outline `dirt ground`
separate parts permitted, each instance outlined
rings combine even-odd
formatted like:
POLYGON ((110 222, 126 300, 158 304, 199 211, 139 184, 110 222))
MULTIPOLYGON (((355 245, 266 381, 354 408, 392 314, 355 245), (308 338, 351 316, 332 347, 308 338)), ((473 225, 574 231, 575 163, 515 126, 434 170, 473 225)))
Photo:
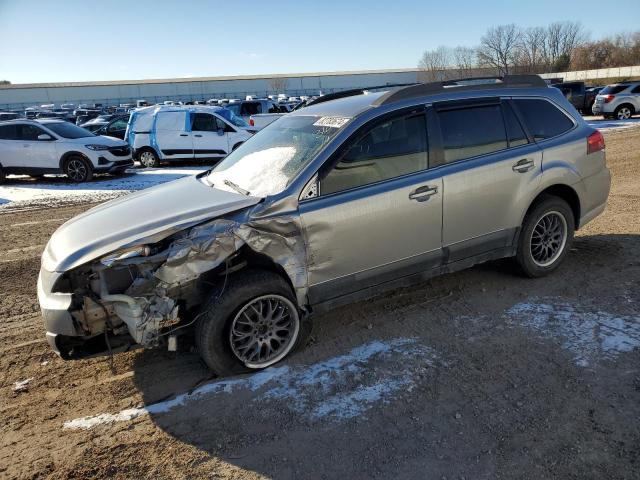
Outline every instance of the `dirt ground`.
POLYGON ((186 344, 177 353, 138 350, 115 356, 112 367, 106 358, 67 362, 56 357, 46 344, 35 292, 40 253, 53 230, 89 205, 0 214, 0 420, 0 478, 372 478, 485 479, 507 478, 610 479, 639 478, 640 464, 640 127, 606 134, 608 163, 614 175, 607 212, 579 232, 565 264, 549 278, 532 280, 520 277, 509 261, 493 262, 369 301, 351 305, 316 318, 310 346, 263 374, 224 381, 213 379, 186 344), (62 428, 67 421, 100 414, 88 428, 62 428), (15 382, 30 380, 17 391, 15 382))

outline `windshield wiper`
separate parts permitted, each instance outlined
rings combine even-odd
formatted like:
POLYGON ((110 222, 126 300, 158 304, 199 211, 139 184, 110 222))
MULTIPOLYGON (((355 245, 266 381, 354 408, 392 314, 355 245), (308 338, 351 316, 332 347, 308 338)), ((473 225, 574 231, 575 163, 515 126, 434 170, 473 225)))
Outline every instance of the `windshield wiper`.
POLYGON ((249 191, 242 188, 237 185, 229 180, 226 179, 222 182, 226 185, 232 188, 238 192, 249 197, 250 193, 249 191))

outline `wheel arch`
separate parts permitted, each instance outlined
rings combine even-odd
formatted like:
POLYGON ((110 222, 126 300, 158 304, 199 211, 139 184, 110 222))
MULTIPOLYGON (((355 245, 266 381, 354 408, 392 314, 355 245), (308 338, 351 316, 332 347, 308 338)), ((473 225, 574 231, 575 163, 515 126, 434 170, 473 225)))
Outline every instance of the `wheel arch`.
POLYGON ((630 108, 632 115, 638 112, 637 111, 637 110, 633 103, 632 103, 628 101, 624 101, 615 107, 615 111, 622 108, 622 107, 626 106, 630 108))
POLYGON ((145 145, 136 149, 136 161, 138 158, 140 153, 144 152, 145 151, 150 151, 154 153, 158 159, 162 160, 162 158, 157 150, 153 147, 149 145, 145 145))
POLYGON ((567 202, 573 212, 576 231, 579 227, 581 215, 581 207, 579 195, 571 186, 564 184, 557 183, 546 187, 531 201, 528 208, 523 217, 524 220, 529 213, 540 201, 540 200, 546 196, 554 196, 562 199, 567 202))
POLYGON ((59 162, 59 166, 60 170, 64 173, 64 169, 65 163, 68 159, 74 156, 78 156, 82 158, 82 159, 86 161, 93 167, 93 163, 92 162, 86 155, 81 152, 77 151, 69 151, 64 153, 61 157, 59 162))

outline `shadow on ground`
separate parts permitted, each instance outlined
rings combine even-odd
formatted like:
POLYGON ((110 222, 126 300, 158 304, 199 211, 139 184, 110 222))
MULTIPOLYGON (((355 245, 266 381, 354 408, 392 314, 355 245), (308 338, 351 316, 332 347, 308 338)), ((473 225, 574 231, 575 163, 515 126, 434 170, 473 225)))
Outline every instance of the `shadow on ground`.
POLYGON ((151 408, 152 421, 175 438, 240 467, 276 478, 603 478, 633 478, 640 458, 640 425, 634 420, 640 417, 640 351, 636 348, 618 352, 612 357, 598 357, 586 367, 575 362, 575 353, 564 348, 563 338, 532 329, 514 313, 513 306, 542 302, 574 306, 578 315, 552 317, 550 322, 580 322, 583 315, 624 316, 640 324, 637 303, 640 299, 640 241, 635 235, 578 236, 565 265, 550 277, 533 280, 518 277, 509 261, 494 262, 318 316, 311 344, 286 361, 262 373, 213 381, 194 353, 173 354, 149 350, 136 358, 135 381, 148 406, 191 390, 192 396, 172 408, 151 408), (619 282, 621 269, 627 281, 619 282))

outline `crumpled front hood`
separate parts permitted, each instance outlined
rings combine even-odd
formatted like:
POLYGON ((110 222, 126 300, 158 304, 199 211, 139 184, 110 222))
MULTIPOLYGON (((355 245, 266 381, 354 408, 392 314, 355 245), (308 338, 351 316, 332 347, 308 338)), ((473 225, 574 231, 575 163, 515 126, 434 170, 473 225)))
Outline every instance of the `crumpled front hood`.
POLYGON ((195 176, 185 178, 147 189, 97 206, 63 224, 52 236, 43 254, 42 261, 43 268, 48 271, 64 272, 101 257, 118 249, 150 241, 154 242, 197 223, 257 204, 261 198, 247 196, 210 187, 204 184, 195 176))

